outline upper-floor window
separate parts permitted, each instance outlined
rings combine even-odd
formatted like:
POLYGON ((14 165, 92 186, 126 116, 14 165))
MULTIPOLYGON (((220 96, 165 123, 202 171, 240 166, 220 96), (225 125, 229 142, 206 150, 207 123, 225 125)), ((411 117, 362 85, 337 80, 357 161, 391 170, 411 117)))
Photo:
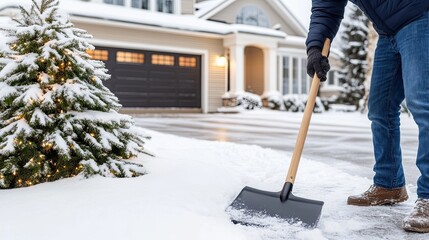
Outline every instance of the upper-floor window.
POLYGON ((157 0, 157 9, 155 9, 159 12, 170 13, 174 13, 174 0, 157 0))
POLYGON ((132 0, 131 2, 131 6, 134 8, 144 9, 148 10, 149 8, 149 0, 132 0))
POLYGON ((120 5, 124 6, 124 0, 103 0, 105 4, 106 3, 109 4, 120 5))
POLYGON ((257 6, 251 5, 250 6, 246 6, 240 9, 239 13, 236 17, 236 23, 250 25, 265 27, 269 27, 269 22, 267 17, 263 11, 259 8, 257 6))
POLYGON ((107 4, 118 5, 135 8, 154 11, 158 12, 169 13, 175 13, 178 2, 174 0, 102 0, 103 2, 107 4))

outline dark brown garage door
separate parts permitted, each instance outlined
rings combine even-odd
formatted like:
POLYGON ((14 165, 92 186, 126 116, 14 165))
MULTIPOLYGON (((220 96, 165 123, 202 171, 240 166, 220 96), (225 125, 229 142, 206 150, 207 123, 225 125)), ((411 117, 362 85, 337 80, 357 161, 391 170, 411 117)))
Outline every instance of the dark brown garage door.
POLYGON ((91 51, 90 53, 94 59, 103 60, 111 75, 111 79, 105 82, 105 86, 109 88, 119 99, 121 104, 125 107, 158 107, 201 108, 201 56, 161 52, 101 47, 96 47, 96 51, 91 51))

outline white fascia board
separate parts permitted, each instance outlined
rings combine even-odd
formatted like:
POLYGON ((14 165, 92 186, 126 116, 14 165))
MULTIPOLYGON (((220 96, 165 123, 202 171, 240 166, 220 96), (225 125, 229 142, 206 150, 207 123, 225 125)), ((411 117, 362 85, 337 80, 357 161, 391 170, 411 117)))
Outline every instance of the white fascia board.
POLYGON ((170 46, 161 45, 157 45, 141 43, 132 42, 124 41, 118 41, 105 39, 93 38, 88 41, 93 45, 109 47, 126 48, 144 50, 160 51, 164 52, 179 53, 188 54, 201 55, 208 54, 208 50, 204 49, 187 48, 170 46))
POLYGON ((199 18, 208 20, 211 16, 212 17, 224 9, 236 1, 237 0, 224 0, 223 2, 216 7, 206 13, 201 16, 199 16, 199 18))
POLYGON ((279 38, 267 36, 257 35, 242 33, 238 33, 234 34, 231 34, 224 38, 224 47, 228 47, 236 45, 249 46, 254 46, 262 48, 277 48, 278 46, 279 38))
POLYGON ((306 49, 292 48, 278 48, 278 51, 279 55, 289 55, 300 56, 302 57, 307 56, 306 51, 306 49))
POLYGON ((293 46, 306 48, 306 43, 305 45, 306 40, 307 39, 303 37, 289 36, 284 39, 280 40, 280 43, 283 44, 291 45, 293 46))

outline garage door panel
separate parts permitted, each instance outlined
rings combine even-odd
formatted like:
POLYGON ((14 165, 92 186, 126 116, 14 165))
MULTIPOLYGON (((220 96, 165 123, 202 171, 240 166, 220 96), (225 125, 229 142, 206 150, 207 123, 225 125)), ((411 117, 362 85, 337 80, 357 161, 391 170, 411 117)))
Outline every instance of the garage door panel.
POLYGON ((174 88, 177 84, 177 80, 175 79, 164 79, 154 78, 150 78, 149 81, 150 85, 160 86, 164 86, 168 87, 170 86, 174 88))
POLYGON ((160 80, 177 80, 177 74, 174 73, 176 72, 155 72, 151 71, 149 74, 149 78, 151 79, 160 80))
POLYGON ((105 61, 107 67, 111 76, 110 82, 105 82, 105 86, 109 88, 118 98, 121 104, 125 107, 184 107, 201 108, 201 57, 196 55, 191 55, 127 49, 99 47, 95 48, 109 51, 109 60, 105 61), (151 60, 152 55, 164 55, 173 56, 175 61, 165 63, 159 62, 156 64, 171 64, 169 65, 154 65, 151 60), (137 53, 144 56, 144 59, 140 58, 124 59, 120 62, 116 62, 117 58, 116 56, 117 52, 137 53))
POLYGON ((177 91, 176 90, 175 86, 169 85, 171 86, 159 85, 153 85, 155 86, 150 86, 150 87, 146 89, 146 91, 151 92, 156 92, 163 93, 167 95, 169 94, 173 94, 177 91))
POLYGON ((115 90, 115 91, 119 93, 120 92, 134 93, 149 92, 148 89, 143 86, 137 85, 134 86, 130 85, 116 85, 115 90), (132 91, 129 89, 132 88, 132 91))
POLYGON ((198 90, 196 89, 192 86, 186 87, 188 86, 181 86, 177 88, 177 92, 184 93, 192 93, 196 95, 197 95, 196 91, 198 90))
POLYGON ((122 76, 139 77, 147 77, 148 73, 147 69, 146 69, 140 65, 138 65, 126 66, 122 64, 120 66, 119 63, 115 71, 115 74, 122 76))

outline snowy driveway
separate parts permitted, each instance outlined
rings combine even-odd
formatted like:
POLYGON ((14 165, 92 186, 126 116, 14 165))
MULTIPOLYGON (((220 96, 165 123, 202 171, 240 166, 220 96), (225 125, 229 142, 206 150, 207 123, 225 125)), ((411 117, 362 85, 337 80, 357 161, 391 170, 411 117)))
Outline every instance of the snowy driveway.
MULTIPOLYGON (((263 110, 238 114, 206 114, 152 115, 134 115, 137 125, 146 128, 165 133, 192 138, 217 141, 223 141, 247 144, 252 144, 283 151, 292 152, 302 117, 302 113, 293 113, 263 110)), ((331 164, 335 167, 344 171, 371 179, 373 175, 372 169, 373 161, 373 155, 370 123, 365 114, 355 113, 330 113, 313 114, 307 139, 303 154, 305 158, 331 164)), ((415 185, 420 172, 415 165, 415 159, 417 148, 417 129, 412 118, 407 115, 403 114, 401 120, 403 162, 408 183, 415 185)))
MULTIPOLYGON (((61 240, 92 240, 96 239, 111 240, 121 239, 128 240, 285 240, 340 240, 385 239, 398 240, 407 239, 420 240, 429 239, 427 234, 406 233, 401 227, 402 220, 411 210, 414 204, 416 188, 411 181, 407 186, 411 196, 407 202, 393 206, 371 207, 365 208, 346 205, 345 199, 347 195, 365 190, 372 181, 361 176, 370 175, 371 151, 369 124, 364 116, 357 114, 330 114, 315 115, 294 190, 296 196, 325 201, 321 218, 317 229, 306 229, 301 226, 274 221, 266 228, 249 227, 231 224, 230 215, 225 210, 242 188, 246 185, 269 191, 280 191, 291 155, 301 115, 297 114, 262 111, 235 115, 192 115, 139 117, 135 120, 144 127, 185 136, 219 141, 206 141, 180 137, 146 130, 154 138, 147 143, 147 148, 157 154, 155 158, 141 155, 133 159, 145 166, 148 174, 141 177, 124 179, 95 176, 86 180, 82 175, 49 183, 39 184, 32 187, 0 191, 0 240, 58 240, 60 235, 61 240), (276 150, 249 145, 224 142, 225 140, 267 146, 276 150), (78 229, 69 235, 70 229, 78 229)), ((412 171, 412 154, 416 133, 410 118, 404 117, 403 122, 405 154, 408 176, 412 171)))

